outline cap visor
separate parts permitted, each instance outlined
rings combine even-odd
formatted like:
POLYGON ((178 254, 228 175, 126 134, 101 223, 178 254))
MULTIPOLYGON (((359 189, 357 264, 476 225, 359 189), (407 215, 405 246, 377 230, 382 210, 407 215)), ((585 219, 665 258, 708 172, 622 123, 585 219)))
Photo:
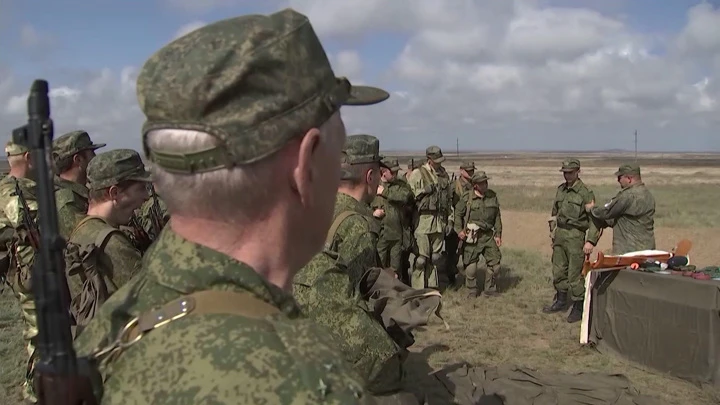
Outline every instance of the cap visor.
POLYGON ((563 172, 572 172, 577 170, 579 169, 571 168, 561 168, 560 171, 563 172))
POLYGON ((352 85, 348 99, 342 105, 359 106, 370 105, 377 104, 386 100, 391 96, 387 91, 376 87, 366 86, 358 86, 352 85))
POLYGON ((151 182, 151 173, 147 171, 144 171, 143 174, 135 175, 132 176, 128 178, 128 180, 137 181, 147 182, 151 182))
POLYGON ((442 163, 447 159, 443 156, 442 156, 438 158, 431 158, 434 162, 438 163, 442 163))
POLYGON ((101 144, 94 144, 89 148, 87 149, 91 149, 94 150, 102 148, 108 145, 104 143, 99 143, 101 144))

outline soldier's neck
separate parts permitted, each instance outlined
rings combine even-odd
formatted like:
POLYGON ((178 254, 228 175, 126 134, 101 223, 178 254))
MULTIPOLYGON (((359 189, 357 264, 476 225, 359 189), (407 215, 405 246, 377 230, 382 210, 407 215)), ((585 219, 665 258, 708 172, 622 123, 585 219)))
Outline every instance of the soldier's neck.
POLYGON ((86 181, 86 176, 83 176, 80 170, 71 169, 67 171, 60 174, 59 177, 64 180, 80 184, 85 185, 86 181))
POLYGON ((28 171, 23 168, 19 168, 15 167, 16 168, 11 168, 8 174, 16 178, 25 178, 27 177, 28 171))
POLYGON ((251 221, 247 224, 239 224, 232 221, 223 221, 201 218, 192 218, 173 213, 169 222, 171 229, 177 234, 191 242, 204 246, 228 256, 251 267, 258 274, 270 283, 286 291, 290 291, 294 274, 300 267, 293 263, 298 260, 293 260, 292 253, 295 249, 289 239, 292 235, 284 224, 281 215, 274 215, 264 222, 251 221))

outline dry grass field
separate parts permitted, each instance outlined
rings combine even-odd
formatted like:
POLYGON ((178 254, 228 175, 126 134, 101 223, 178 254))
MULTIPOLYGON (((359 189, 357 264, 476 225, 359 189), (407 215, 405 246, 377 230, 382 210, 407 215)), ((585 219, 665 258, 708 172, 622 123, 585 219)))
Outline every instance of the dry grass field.
MULTIPOLYGON (((500 285, 507 289, 503 296, 490 300, 478 299, 472 302, 465 301, 464 291, 446 291, 443 312, 452 330, 446 331, 438 320, 416 334, 417 339, 410 362, 410 372, 420 378, 429 371, 420 359, 427 360, 434 369, 460 360, 482 365, 513 364, 540 369, 570 372, 591 371, 626 375, 642 393, 657 396, 671 403, 703 405, 720 403, 720 393, 677 379, 641 370, 636 366, 579 346, 579 324, 568 325, 563 315, 544 315, 540 309, 552 299, 549 240, 547 234, 547 219, 555 189, 563 180, 558 168, 567 155, 561 153, 517 154, 467 154, 449 157, 444 166, 455 173, 461 160, 472 160, 491 177, 490 186, 499 193, 504 225, 503 267, 512 285, 500 285)), ((644 179, 657 199, 656 234, 659 249, 670 249, 678 239, 689 238, 694 242, 692 258, 698 266, 720 264, 720 251, 714 235, 720 231, 720 212, 717 208, 720 195, 720 155, 641 154, 638 159, 644 179)), ((23 365, 23 352, 20 340, 19 311, 7 290, 0 298, 0 391, 1 403, 15 404, 23 365)), ((583 166, 581 178, 595 191, 597 202, 605 202, 617 192, 618 187, 613 174, 620 164, 635 160, 631 154, 571 154, 580 159, 583 166)), ((612 237, 612 232, 605 232, 598 249, 608 250, 612 237)), ((405 165, 416 154, 392 152, 405 165)))

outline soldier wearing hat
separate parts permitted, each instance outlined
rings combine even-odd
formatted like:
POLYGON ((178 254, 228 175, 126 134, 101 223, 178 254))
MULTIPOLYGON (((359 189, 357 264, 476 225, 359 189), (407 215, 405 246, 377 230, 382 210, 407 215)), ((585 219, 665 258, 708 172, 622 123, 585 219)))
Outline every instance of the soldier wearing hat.
POLYGON ((77 130, 65 134, 53 140, 53 156, 56 172, 54 179, 57 188, 55 195, 61 236, 67 239, 79 221, 86 215, 88 207, 87 170, 88 164, 95 156, 96 150, 106 146, 104 143, 96 144, 92 141, 88 133, 83 130, 77 130))
POLYGON ((35 306, 30 287, 30 272, 35 252, 27 236, 21 237, 15 231, 22 227, 22 219, 26 218, 36 222, 38 205, 35 197, 36 186, 32 161, 29 151, 25 146, 8 141, 5 150, 10 169, 9 174, 0 180, 0 206, 7 208, 0 211, 0 280, 9 285, 18 301, 23 316, 24 324, 23 336, 28 359, 26 378, 23 383, 22 392, 23 398, 28 402, 33 403, 37 401, 33 387, 34 364, 36 359, 35 347, 32 340, 37 334, 37 328, 35 312, 35 306), (14 253, 6 249, 12 242, 16 242, 16 248, 14 253), (20 198, 24 200, 30 212, 24 210, 20 198), (16 192, 19 188, 21 196, 16 192))
POLYGON ((476 275, 480 266, 479 261, 480 256, 484 257, 487 266, 482 294, 489 297, 497 295, 496 277, 499 269, 502 257, 499 249, 502 243, 502 223, 500 207, 497 195, 488 185, 489 176, 483 171, 476 171, 471 178, 472 190, 465 191, 455 207, 455 231, 462 242, 461 257, 465 271, 466 287, 469 291, 468 297, 473 298, 477 297, 477 284, 476 275))
POLYGON ((620 166, 615 174, 621 189, 611 201, 602 206, 596 206, 592 203, 585 207, 600 228, 613 227, 613 254, 623 254, 629 252, 645 250, 652 250, 656 248, 654 232, 654 217, 656 205, 654 197, 642 180, 640 167, 636 164, 627 164, 620 166))
MULTIPOLYGON (((128 149, 117 149, 99 154, 91 160, 87 168, 89 206, 85 217, 77 225, 69 236, 68 242, 84 248, 93 244, 97 247, 95 259, 96 263, 95 269, 104 285, 102 299, 106 299, 140 271, 142 256, 125 233, 118 227, 129 223, 134 211, 148 198, 147 185, 150 180, 150 173, 146 171, 140 156, 136 151, 128 149)), ((74 303, 80 301, 83 293, 84 280, 92 278, 85 274, 72 274, 69 278, 70 293, 74 303)), ((85 324, 89 319, 76 319, 79 324, 85 324)))
POLYGON ((437 146, 431 146, 426 149, 426 163, 410 174, 409 183, 414 193, 418 214, 417 224, 415 230, 415 239, 417 247, 417 256, 414 260, 412 274, 412 288, 439 288, 438 271, 445 270, 443 260, 443 248, 445 236, 450 233, 452 226, 449 217, 451 213, 452 192, 450 183, 450 179, 442 165, 445 160, 441 149, 437 146))
POLYGON ((594 201, 595 197, 593 191, 587 187, 579 177, 581 165, 578 159, 571 158, 564 161, 560 170, 563 174, 565 182, 558 186, 552 208, 551 216, 549 220, 551 243, 552 248, 553 284, 556 291, 553 303, 543 308, 543 312, 552 313, 566 311, 571 304, 572 308, 567 318, 567 322, 576 322, 582 319, 583 304, 585 292, 585 284, 582 275, 582 269, 586 255, 591 254, 600 236, 598 229, 585 211, 584 206, 594 201))
MULTIPOLYGON (((464 192, 472 190, 471 178, 476 168, 475 163, 471 161, 461 162, 460 168, 460 174, 454 182, 452 198, 452 207, 456 206, 464 192)), ((458 265, 461 269, 463 265, 457 253, 459 239, 457 234, 453 229, 445 240, 445 247, 447 258, 447 265, 449 278, 451 283, 455 285, 455 280, 458 269, 458 265)))
MULTIPOLYGON (((333 217, 333 207, 341 175, 340 158, 346 135, 339 111, 342 106, 375 104, 389 98, 387 91, 353 86, 345 79, 336 77, 325 52, 307 17, 289 8, 269 15, 248 15, 215 22, 176 39, 148 58, 137 78, 139 106, 147 118, 142 131, 145 154, 150 158, 154 184, 168 207, 171 220, 143 259, 143 277, 136 277, 103 305, 103 310, 80 335, 76 346, 80 355, 95 354, 101 376, 114 383, 104 385, 103 403, 197 403, 234 404, 239 402, 353 404, 372 403, 364 382, 336 347, 337 339, 329 330, 304 316, 291 293, 294 275, 322 249, 333 217), (134 318, 122 340, 134 342, 106 358, 98 351, 117 339, 117 331, 134 318), (183 369, 181 381, 171 378, 163 371, 183 369)), ((347 275, 336 271, 339 281, 349 288, 347 275)))
POLYGON ((386 331, 383 325, 365 311, 357 311, 358 307, 355 294, 362 276, 371 268, 384 267, 378 255, 381 221, 388 217, 393 218, 396 214, 391 207, 384 206, 371 208, 371 203, 377 195, 383 169, 387 170, 393 164, 380 155, 379 139, 365 134, 348 136, 342 152, 342 172, 334 209, 333 220, 327 235, 324 251, 316 255, 294 278, 293 295, 306 314, 323 326, 327 326, 338 339, 344 356, 367 383, 370 393, 381 395, 392 395, 402 388, 402 363, 405 357, 404 349, 400 348, 386 331), (333 274, 341 271, 345 274, 343 280, 329 281, 333 274))
POLYGON ((414 196, 408 184, 398 178, 399 164, 397 159, 385 159, 381 168, 382 182, 377 191, 377 195, 373 201, 372 208, 382 210, 382 228, 378 245, 378 251, 382 266, 386 268, 393 268, 400 279, 410 285, 407 262, 402 260, 405 256, 404 252, 408 251, 412 246, 412 208, 414 204, 414 196))
POLYGON ((422 166, 422 161, 418 159, 410 159, 412 160, 408 161, 406 170, 400 178, 407 183, 410 175, 412 172, 422 166))

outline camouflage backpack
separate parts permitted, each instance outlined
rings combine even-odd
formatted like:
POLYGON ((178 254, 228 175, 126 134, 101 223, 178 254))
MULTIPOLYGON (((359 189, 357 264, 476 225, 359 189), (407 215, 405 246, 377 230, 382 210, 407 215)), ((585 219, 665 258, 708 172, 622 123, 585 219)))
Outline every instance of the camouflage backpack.
POLYGON ((109 227, 99 232, 92 244, 80 245, 70 241, 77 230, 93 217, 86 217, 77 224, 69 238, 64 251, 67 278, 71 301, 71 313, 77 326, 82 327, 88 324, 95 315, 101 306, 117 288, 113 282, 108 276, 108 272, 103 269, 99 256, 104 250, 112 233, 122 233, 121 230, 109 227))

